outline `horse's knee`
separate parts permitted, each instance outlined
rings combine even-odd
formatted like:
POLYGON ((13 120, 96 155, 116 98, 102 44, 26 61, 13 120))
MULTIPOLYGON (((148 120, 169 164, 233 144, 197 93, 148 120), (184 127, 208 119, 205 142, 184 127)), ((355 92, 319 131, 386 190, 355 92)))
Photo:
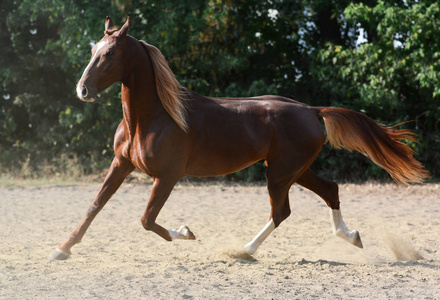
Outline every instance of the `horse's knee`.
POLYGON ((150 219, 146 217, 142 217, 141 220, 142 225, 144 229, 148 231, 152 231, 155 224, 155 222, 150 220, 150 219))

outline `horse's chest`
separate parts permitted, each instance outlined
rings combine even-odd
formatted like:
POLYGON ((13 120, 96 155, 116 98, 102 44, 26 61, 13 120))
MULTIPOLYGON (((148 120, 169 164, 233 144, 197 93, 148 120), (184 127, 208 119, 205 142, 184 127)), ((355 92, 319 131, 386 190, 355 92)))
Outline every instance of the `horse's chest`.
POLYGON ((129 158, 135 167, 151 176, 149 172, 148 167, 151 163, 151 160, 154 156, 154 152, 153 154, 149 147, 142 143, 137 139, 133 139, 130 143, 129 158))
POLYGON ((141 138, 135 138, 131 141, 131 145, 129 153, 130 159, 134 166, 143 172, 151 176, 157 176, 166 165, 166 158, 164 146, 160 141, 155 135, 148 135, 141 138))

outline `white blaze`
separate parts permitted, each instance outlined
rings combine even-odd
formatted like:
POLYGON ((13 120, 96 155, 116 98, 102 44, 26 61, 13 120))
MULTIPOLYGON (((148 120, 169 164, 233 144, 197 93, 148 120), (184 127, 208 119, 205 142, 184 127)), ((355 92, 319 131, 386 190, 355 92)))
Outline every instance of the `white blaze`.
POLYGON ((78 84, 83 81, 82 80, 84 76, 89 70, 93 64, 97 56, 101 49, 105 46, 106 42, 102 41, 103 42, 99 42, 96 46, 96 50, 94 54, 89 63, 85 69, 80 79, 76 88, 76 90, 78 98, 82 99, 82 84, 78 84))

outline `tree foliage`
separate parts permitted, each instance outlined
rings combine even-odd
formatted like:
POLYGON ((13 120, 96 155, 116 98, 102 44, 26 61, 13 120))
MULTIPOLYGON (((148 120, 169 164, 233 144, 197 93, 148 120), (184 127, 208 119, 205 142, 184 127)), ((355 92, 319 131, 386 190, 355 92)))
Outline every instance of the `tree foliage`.
MULTIPOLYGON (((129 34, 157 46, 166 55, 171 67, 183 85, 205 95, 234 97, 267 94, 281 94, 312 105, 348 107, 365 113, 371 117, 387 124, 410 121, 406 126, 415 130, 421 137, 421 142, 410 146, 420 153, 418 157, 437 177, 440 163, 440 112, 439 108, 440 84, 438 79, 440 68, 440 7, 436 1, 339 1, 309 0, 305 1, 257 0, 164 1, 130 0, 97 1, 81 0, 3 0, 0 9, 0 165, 3 171, 18 170, 25 162, 34 170, 48 169, 51 173, 73 166, 66 161, 74 161, 85 172, 94 172, 105 168, 112 156, 113 132, 122 118, 118 85, 101 94, 99 104, 81 103, 75 96, 75 85, 90 57, 90 47, 102 37, 105 16, 110 14, 116 23, 122 25, 128 15, 133 19, 129 34)), ((382 178, 383 172, 359 155, 324 148, 313 168, 325 176, 349 179, 382 178)), ((256 180, 264 177, 264 167, 258 166, 236 174, 235 178, 256 180)))

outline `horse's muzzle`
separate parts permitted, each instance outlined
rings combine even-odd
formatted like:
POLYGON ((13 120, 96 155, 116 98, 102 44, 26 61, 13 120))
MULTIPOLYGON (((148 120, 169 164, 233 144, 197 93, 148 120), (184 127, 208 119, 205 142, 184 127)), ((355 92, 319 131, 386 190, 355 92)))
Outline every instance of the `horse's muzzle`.
POLYGON ((95 95, 85 86, 87 85, 81 84, 83 85, 78 85, 76 90, 78 98, 83 101, 88 102, 92 102, 94 101, 94 97, 95 95))
POLYGON ((88 90, 86 86, 84 85, 82 85, 81 90, 81 94, 82 98, 87 98, 88 94, 88 90))

